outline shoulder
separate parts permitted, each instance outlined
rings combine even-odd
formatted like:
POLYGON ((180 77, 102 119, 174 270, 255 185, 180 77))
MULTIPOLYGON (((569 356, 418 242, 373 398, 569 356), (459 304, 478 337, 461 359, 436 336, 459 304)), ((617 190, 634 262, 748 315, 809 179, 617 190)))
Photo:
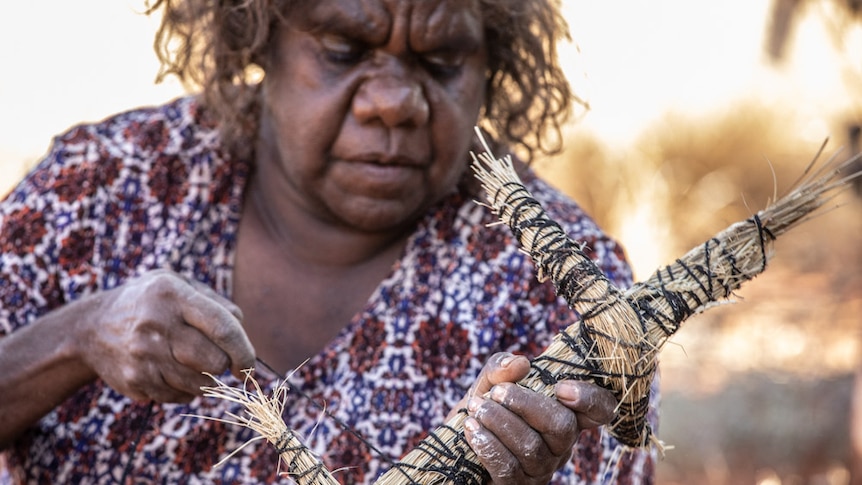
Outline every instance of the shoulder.
POLYGON ((199 144, 212 144, 216 142, 216 128, 198 102, 195 96, 180 97, 163 105, 137 108, 119 113, 95 123, 81 123, 54 139, 55 151, 58 146, 70 154, 86 146, 104 149, 109 156, 131 155, 137 158, 144 158, 179 153, 199 144))
MULTIPOLYGON (((182 97, 160 106, 142 107, 116 114, 98 122, 78 124, 55 138, 47 154, 8 196, 14 200, 55 195, 62 201, 86 201, 100 194, 104 195, 121 189, 129 190, 161 180, 173 174, 170 178, 180 180, 189 160, 197 154, 219 152, 218 132, 194 97, 182 97)), ((213 164, 222 157, 210 156, 205 158, 213 164)))

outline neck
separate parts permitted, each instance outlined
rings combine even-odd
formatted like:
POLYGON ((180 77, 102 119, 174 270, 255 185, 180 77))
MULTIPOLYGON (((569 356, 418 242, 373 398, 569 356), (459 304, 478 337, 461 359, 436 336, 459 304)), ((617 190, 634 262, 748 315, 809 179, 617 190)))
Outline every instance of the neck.
POLYGON ((316 212, 285 196, 285 188, 279 185, 280 178, 257 172, 250 180, 243 215, 260 228, 264 236, 268 238, 282 250, 284 255, 297 262, 311 266, 336 268, 362 265, 382 257, 397 258, 411 231, 407 228, 386 231, 368 232, 349 227, 324 213, 316 212))

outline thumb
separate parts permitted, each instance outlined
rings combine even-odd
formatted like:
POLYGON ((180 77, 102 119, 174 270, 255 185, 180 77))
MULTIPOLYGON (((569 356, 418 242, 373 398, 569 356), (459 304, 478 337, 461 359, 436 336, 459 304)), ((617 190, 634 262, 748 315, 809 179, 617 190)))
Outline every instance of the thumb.
POLYGON ((477 396, 482 396, 489 392, 493 386, 505 382, 516 382, 526 377, 530 369, 530 362, 526 357, 504 352, 500 352, 492 356, 484 366, 480 374, 468 393, 468 397, 477 396))
POLYGON ((525 357, 505 352, 501 352, 493 355, 486 363, 476 380, 467 393, 451 411, 446 418, 447 422, 454 418, 461 410, 465 410, 467 401, 474 396, 483 396, 488 393, 493 386, 503 382, 516 382, 526 377, 530 369, 530 361, 525 357))

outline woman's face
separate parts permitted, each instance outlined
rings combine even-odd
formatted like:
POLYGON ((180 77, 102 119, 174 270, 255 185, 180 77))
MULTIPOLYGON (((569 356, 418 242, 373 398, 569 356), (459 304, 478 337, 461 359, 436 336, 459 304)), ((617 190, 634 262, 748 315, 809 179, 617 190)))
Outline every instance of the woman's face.
POLYGON ((431 205, 453 190, 467 165, 470 142, 485 93, 486 54, 481 16, 476 2, 472 0, 317 0, 297 9, 277 34, 277 45, 265 78, 258 162, 265 177, 276 175, 284 180, 283 194, 318 217, 364 231, 390 230, 414 221, 431 205))

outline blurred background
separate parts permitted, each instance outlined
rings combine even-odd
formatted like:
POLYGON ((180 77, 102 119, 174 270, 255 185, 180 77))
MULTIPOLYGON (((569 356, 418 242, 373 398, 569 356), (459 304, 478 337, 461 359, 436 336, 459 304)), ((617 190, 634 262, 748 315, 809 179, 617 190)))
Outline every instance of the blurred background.
MULTIPOLYGON (((561 47, 568 73, 582 102, 576 118, 567 129, 566 150, 560 156, 536 162, 539 172, 584 205, 608 232, 624 243, 638 280, 735 221, 746 218, 790 187, 828 137, 826 155, 844 157, 859 151, 862 120, 862 0, 727 0, 720 2, 681 0, 562 0, 574 39, 561 47)), ((662 352, 662 421, 658 435, 670 448, 658 469, 659 484, 862 484, 862 385, 855 384, 862 365, 862 190, 846 192, 823 214, 779 239, 770 269, 738 292, 734 302, 693 318, 662 352)), ((95 121, 126 108, 163 102, 184 92, 175 80, 153 84, 158 67, 150 46, 157 21, 141 15, 143 0, 46 0, 8 5, 0 19, 0 190, 3 195, 45 152, 52 136, 81 121, 95 121)))

